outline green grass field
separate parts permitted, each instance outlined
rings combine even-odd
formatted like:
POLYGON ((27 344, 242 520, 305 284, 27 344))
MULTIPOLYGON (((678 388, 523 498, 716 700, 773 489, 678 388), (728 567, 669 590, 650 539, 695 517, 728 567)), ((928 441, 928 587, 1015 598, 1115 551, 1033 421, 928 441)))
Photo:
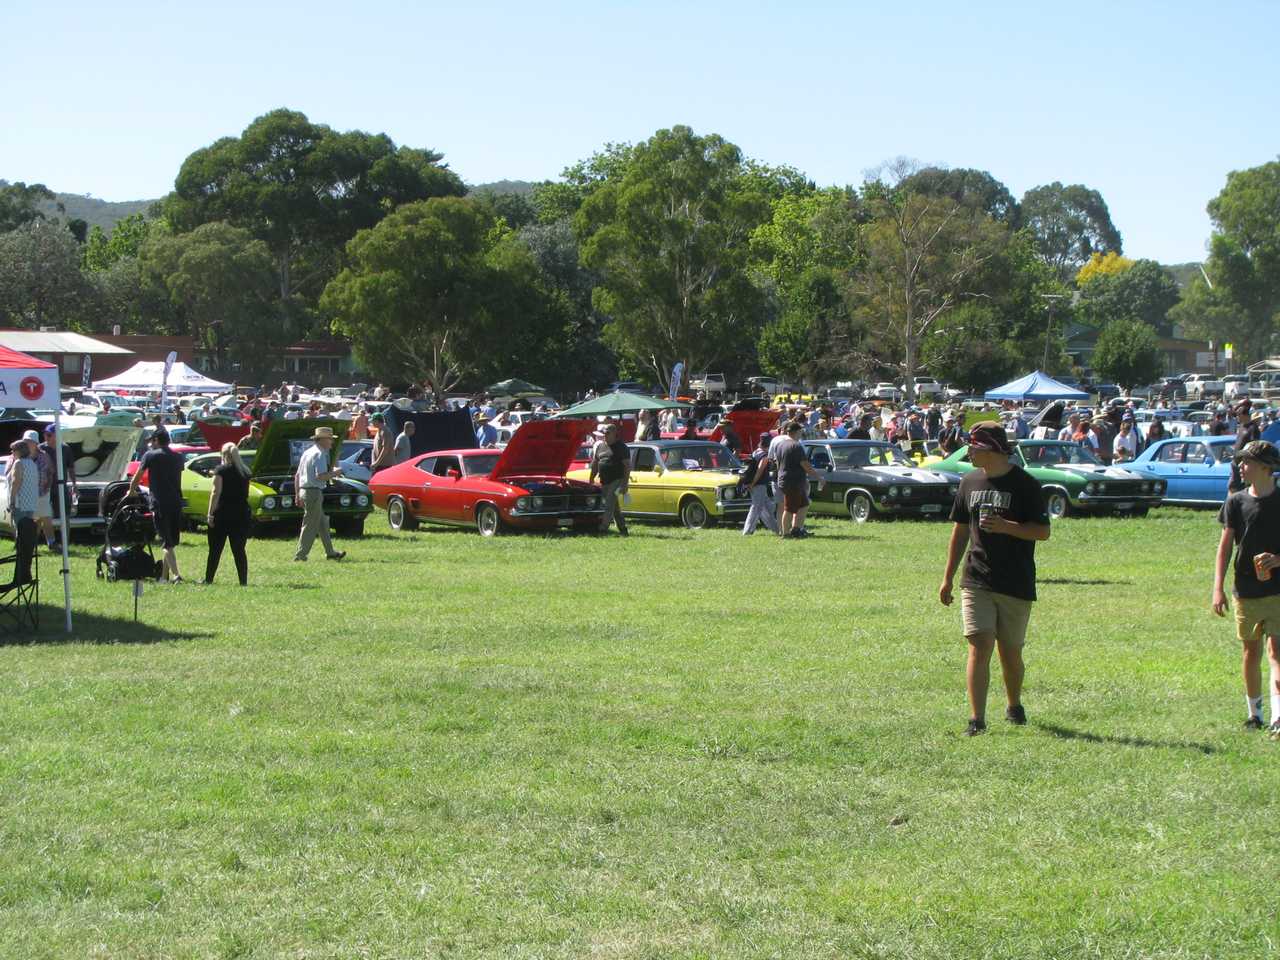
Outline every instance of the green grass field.
MULTIPOLYGON (((1039 549, 1041 589, 1027 650, 1027 728, 1003 723, 999 680, 993 683, 990 733, 967 740, 959 612, 935 601, 949 525, 816 520, 810 541, 640 526, 629 539, 500 537, 441 529, 393 536, 376 515, 344 563, 291 563, 287 539, 251 542, 251 587, 237 588, 228 556, 217 585, 148 586, 135 626, 129 587, 94 581, 90 546, 75 549, 76 635, 67 643, 51 606, 39 642, 0 647, 3 694, 0 788, 0 957, 1004 958, 1257 958, 1280 950, 1274 878, 1280 861, 1280 745, 1241 730, 1243 698, 1234 630, 1207 610, 1217 527, 1212 513, 1167 509, 1144 520, 1065 520, 1039 549)), ((203 575, 204 541, 191 535, 179 554, 187 577, 203 575)), ((53 562, 41 559, 45 600, 61 599, 53 562)))

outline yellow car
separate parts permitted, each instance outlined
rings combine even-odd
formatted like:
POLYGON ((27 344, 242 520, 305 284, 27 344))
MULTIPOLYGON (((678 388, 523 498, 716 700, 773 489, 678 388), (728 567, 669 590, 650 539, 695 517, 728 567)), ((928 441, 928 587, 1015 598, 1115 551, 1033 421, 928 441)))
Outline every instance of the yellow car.
MULTIPOLYGON (((660 440, 627 444, 632 454, 629 496, 624 499, 623 512, 627 518, 679 520, 684 526, 695 529, 713 526, 719 519, 742 520, 750 508, 750 490, 738 484, 743 463, 722 444, 704 441, 660 440)), ((590 469, 579 469, 566 474, 571 479, 588 480, 590 469)))

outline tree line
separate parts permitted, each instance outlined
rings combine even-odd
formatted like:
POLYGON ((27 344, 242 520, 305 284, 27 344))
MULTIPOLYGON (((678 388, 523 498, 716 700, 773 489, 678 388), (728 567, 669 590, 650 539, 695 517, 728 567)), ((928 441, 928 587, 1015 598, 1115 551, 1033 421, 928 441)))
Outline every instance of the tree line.
POLYGON ((1160 374, 1157 338, 1174 330, 1233 343, 1251 360, 1270 353, 1280 304, 1280 162, 1234 173, 1208 207, 1214 228, 1204 274, 1180 289, 1169 271, 1153 261, 1127 259, 1102 195, 1082 184, 1047 183, 1017 198, 989 172, 890 162, 857 186, 819 187, 795 168, 758 163, 722 137, 675 125, 635 144, 611 144, 526 193, 471 192, 438 151, 397 145, 384 134, 334 130, 294 111, 278 110, 188 156, 177 173, 173 191, 148 212, 121 219, 109 233, 40 211, 52 194, 40 184, 0 186, 0 320, 9 326, 190 335, 220 369, 259 379, 273 350, 297 339, 346 337, 362 369, 389 383, 428 378, 443 390, 516 374, 563 392, 621 377, 662 383, 675 361, 736 376, 759 372, 809 384, 836 379, 935 376, 978 389, 1036 367, 1070 374, 1064 336, 1073 323, 1099 330, 1094 371, 1129 386, 1160 374))

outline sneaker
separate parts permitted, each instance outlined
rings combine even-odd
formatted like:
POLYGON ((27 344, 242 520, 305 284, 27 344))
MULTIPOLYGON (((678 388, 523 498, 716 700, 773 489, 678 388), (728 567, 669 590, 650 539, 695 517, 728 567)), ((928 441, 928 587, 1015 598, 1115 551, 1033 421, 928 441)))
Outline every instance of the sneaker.
POLYGON ((346 551, 338 551, 327 555, 326 559, 338 561, 343 559, 346 555, 346 551))
POLYGON ((969 722, 964 735, 971 737, 985 733, 986 729, 986 725, 983 720, 971 719, 969 722))
POLYGON ((1265 728, 1262 718, 1259 716, 1251 716, 1246 719, 1243 725, 1244 730, 1261 730, 1265 728))
POLYGON ((1280 741, 1280 719, 1275 719, 1268 728, 1269 739, 1273 741, 1280 741))
POLYGON ((1021 704, 1007 708, 1005 714, 1006 719, 1010 722, 1016 725, 1025 725, 1027 721, 1025 709, 1021 704))

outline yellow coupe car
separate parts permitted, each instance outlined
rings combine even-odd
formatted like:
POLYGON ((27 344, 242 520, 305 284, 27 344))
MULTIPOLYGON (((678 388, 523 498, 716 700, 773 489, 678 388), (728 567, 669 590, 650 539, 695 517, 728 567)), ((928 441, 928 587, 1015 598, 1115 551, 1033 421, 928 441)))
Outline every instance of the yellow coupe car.
MULTIPOLYGON (((750 508, 750 491, 739 485, 739 474, 743 467, 742 462, 722 444, 704 441, 659 440, 627 444, 631 452, 631 471, 628 497, 623 500, 623 514, 630 519, 679 520, 684 526, 695 529, 713 526, 719 519, 742 520, 750 508)), ((566 474, 570 479, 587 480, 590 469, 579 469, 566 474)))

